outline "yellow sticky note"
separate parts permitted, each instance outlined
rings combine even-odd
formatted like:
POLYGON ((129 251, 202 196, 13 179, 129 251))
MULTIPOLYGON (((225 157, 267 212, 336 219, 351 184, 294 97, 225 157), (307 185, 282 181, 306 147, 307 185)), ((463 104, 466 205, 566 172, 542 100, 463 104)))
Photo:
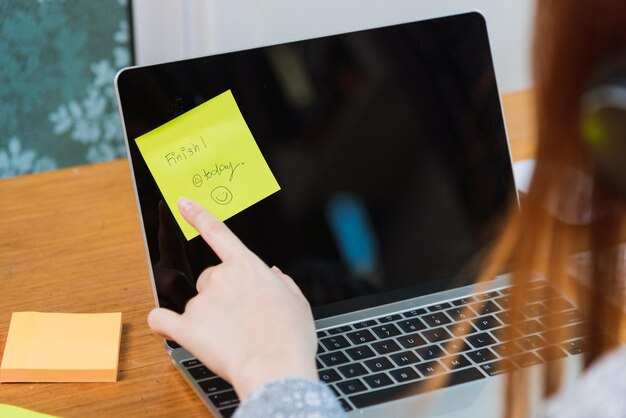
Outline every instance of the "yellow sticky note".
POLYGON ((23 408, 11 405, 4 404, 0 404, 0 418, 4 417, 19 418, 55 418, 54 416, 37 412, 23 408))
POLYGON ((77 314, 61 313, 16 312, 12 316, 2 361, 0 365, 0 382, 115 382, 117 378, 119 351, 122 325, 120 313, 77 314))
POLYGON ((178 197, 185 196, 200 203, 219 219, 225 220, 275 192, 280 188, 257 145, 239 109, 231 91, 228 90, 165 124, 137 138, 136 143, 147 165, 187 240, 199 235, 184 219, 177 208, 178 197))

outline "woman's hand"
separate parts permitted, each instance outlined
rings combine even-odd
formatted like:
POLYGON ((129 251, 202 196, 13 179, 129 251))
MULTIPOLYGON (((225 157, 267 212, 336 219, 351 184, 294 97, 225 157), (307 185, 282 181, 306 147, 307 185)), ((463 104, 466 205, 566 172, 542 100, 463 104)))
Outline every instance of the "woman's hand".
POLYGON ((151 329, 165 338, 174 340, 193 354, 210 369, 231 383, 242 400, 251 392, 267 382, 284 377, 297 376, 318 379, 314 360, 317 346, 314 322, 309 304, 293 280, 275 267, 270 268, 244 245, 223 223, 209 213, 201 205, 182 197, 178 203, 181 213, 211 247, 221 260, 221 264, 207 268, 200 276, 196 284, 198 294, 187 303, 185 312, 181 315, 167 309, 157 308, 150 313, 148 320, 151 329))

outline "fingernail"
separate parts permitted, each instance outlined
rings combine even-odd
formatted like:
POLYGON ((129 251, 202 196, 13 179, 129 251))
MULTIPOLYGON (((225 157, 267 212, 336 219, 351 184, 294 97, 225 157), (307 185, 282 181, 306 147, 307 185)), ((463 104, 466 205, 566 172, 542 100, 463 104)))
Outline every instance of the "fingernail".
POLYGON ((158 308, 153 308, 149 313, 147 317, 147 321, 151 328, 151 318, 154 318, 154 316, 158 308))
POLYGON ((180 210, 184 212, 187 212, 193 207, 194 203, 189 199, 185 197, 180 197, 178 200, 178 205, 180 210))

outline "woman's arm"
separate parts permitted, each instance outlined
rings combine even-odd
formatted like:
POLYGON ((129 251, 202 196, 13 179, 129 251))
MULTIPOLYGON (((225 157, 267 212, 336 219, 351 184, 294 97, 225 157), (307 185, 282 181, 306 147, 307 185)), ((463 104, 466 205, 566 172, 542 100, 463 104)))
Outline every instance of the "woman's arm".
POLYGON ((148 320, 150 327, 157 333, 182 345, 213 371, 231 383, 242 401, 256 389, 272 381, 289 377, 300 377, 317 381, 315 358, 317 343, 313 319, 309 304, 291 278, 284 274, 277 268, 270 268, 244 245, 223 223, 209 213, 200 205, 183 197, 179 201, 179 209, 187 221, 198 230, 204 239, 221 259, 222 263, 208 268, 200 275, 196 284, 198 294, 188 302, 185 311, 182 315, 163 308, 156 308, 150 314, 148 320))

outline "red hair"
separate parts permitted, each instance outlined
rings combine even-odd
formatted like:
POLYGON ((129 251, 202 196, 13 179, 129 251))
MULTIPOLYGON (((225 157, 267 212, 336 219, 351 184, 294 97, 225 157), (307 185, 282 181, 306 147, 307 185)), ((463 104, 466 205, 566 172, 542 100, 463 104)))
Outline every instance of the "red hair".
MULTIPOLYGON (((620 273, 618 247, 622 234, 623 202, 598 176, 580 134, 580 99, 599 64, 626 49, 626 0, 541 0, 537 3, 534 44, 534 74, 538 128, 537 137, 536 169, 527 196, 521 197, 521 211, 512 210, 485 270, 485 277, 493 275, 499 265, 510 260, 513 268, 512 321, 517 322, 523 320, 528 290, 534 277, 539 273, 553 286, 571 295, 589 320, 583 333, 587 335, 586 366, 616 345, 619 335, 624 289, 620 273), (586 274, 587 282, 583 284, 572 278, 572 254, 584 249, 589 251, 591 271, 585 272, 575 265, 577 277, 586 274)), ((506 387, 505 416, 527 416, 528 387, 525 368, 509 373, 506 387)), ((545 395, 550 395, 559 389, 561 380, 561 362, 546 363, 543 369, 545 395)), ((555 345, 564 338, 563 331, 552 331, 547 334, 548 343, 555 345)), ((564 325, 564 318, 548 314, 549 330, 564 325)), ((550 312, 558 312, 555 299, 548 299, 545 304, 550 312)), ((515 345, 511 344, 510 357, 517 354, 515 345)))

